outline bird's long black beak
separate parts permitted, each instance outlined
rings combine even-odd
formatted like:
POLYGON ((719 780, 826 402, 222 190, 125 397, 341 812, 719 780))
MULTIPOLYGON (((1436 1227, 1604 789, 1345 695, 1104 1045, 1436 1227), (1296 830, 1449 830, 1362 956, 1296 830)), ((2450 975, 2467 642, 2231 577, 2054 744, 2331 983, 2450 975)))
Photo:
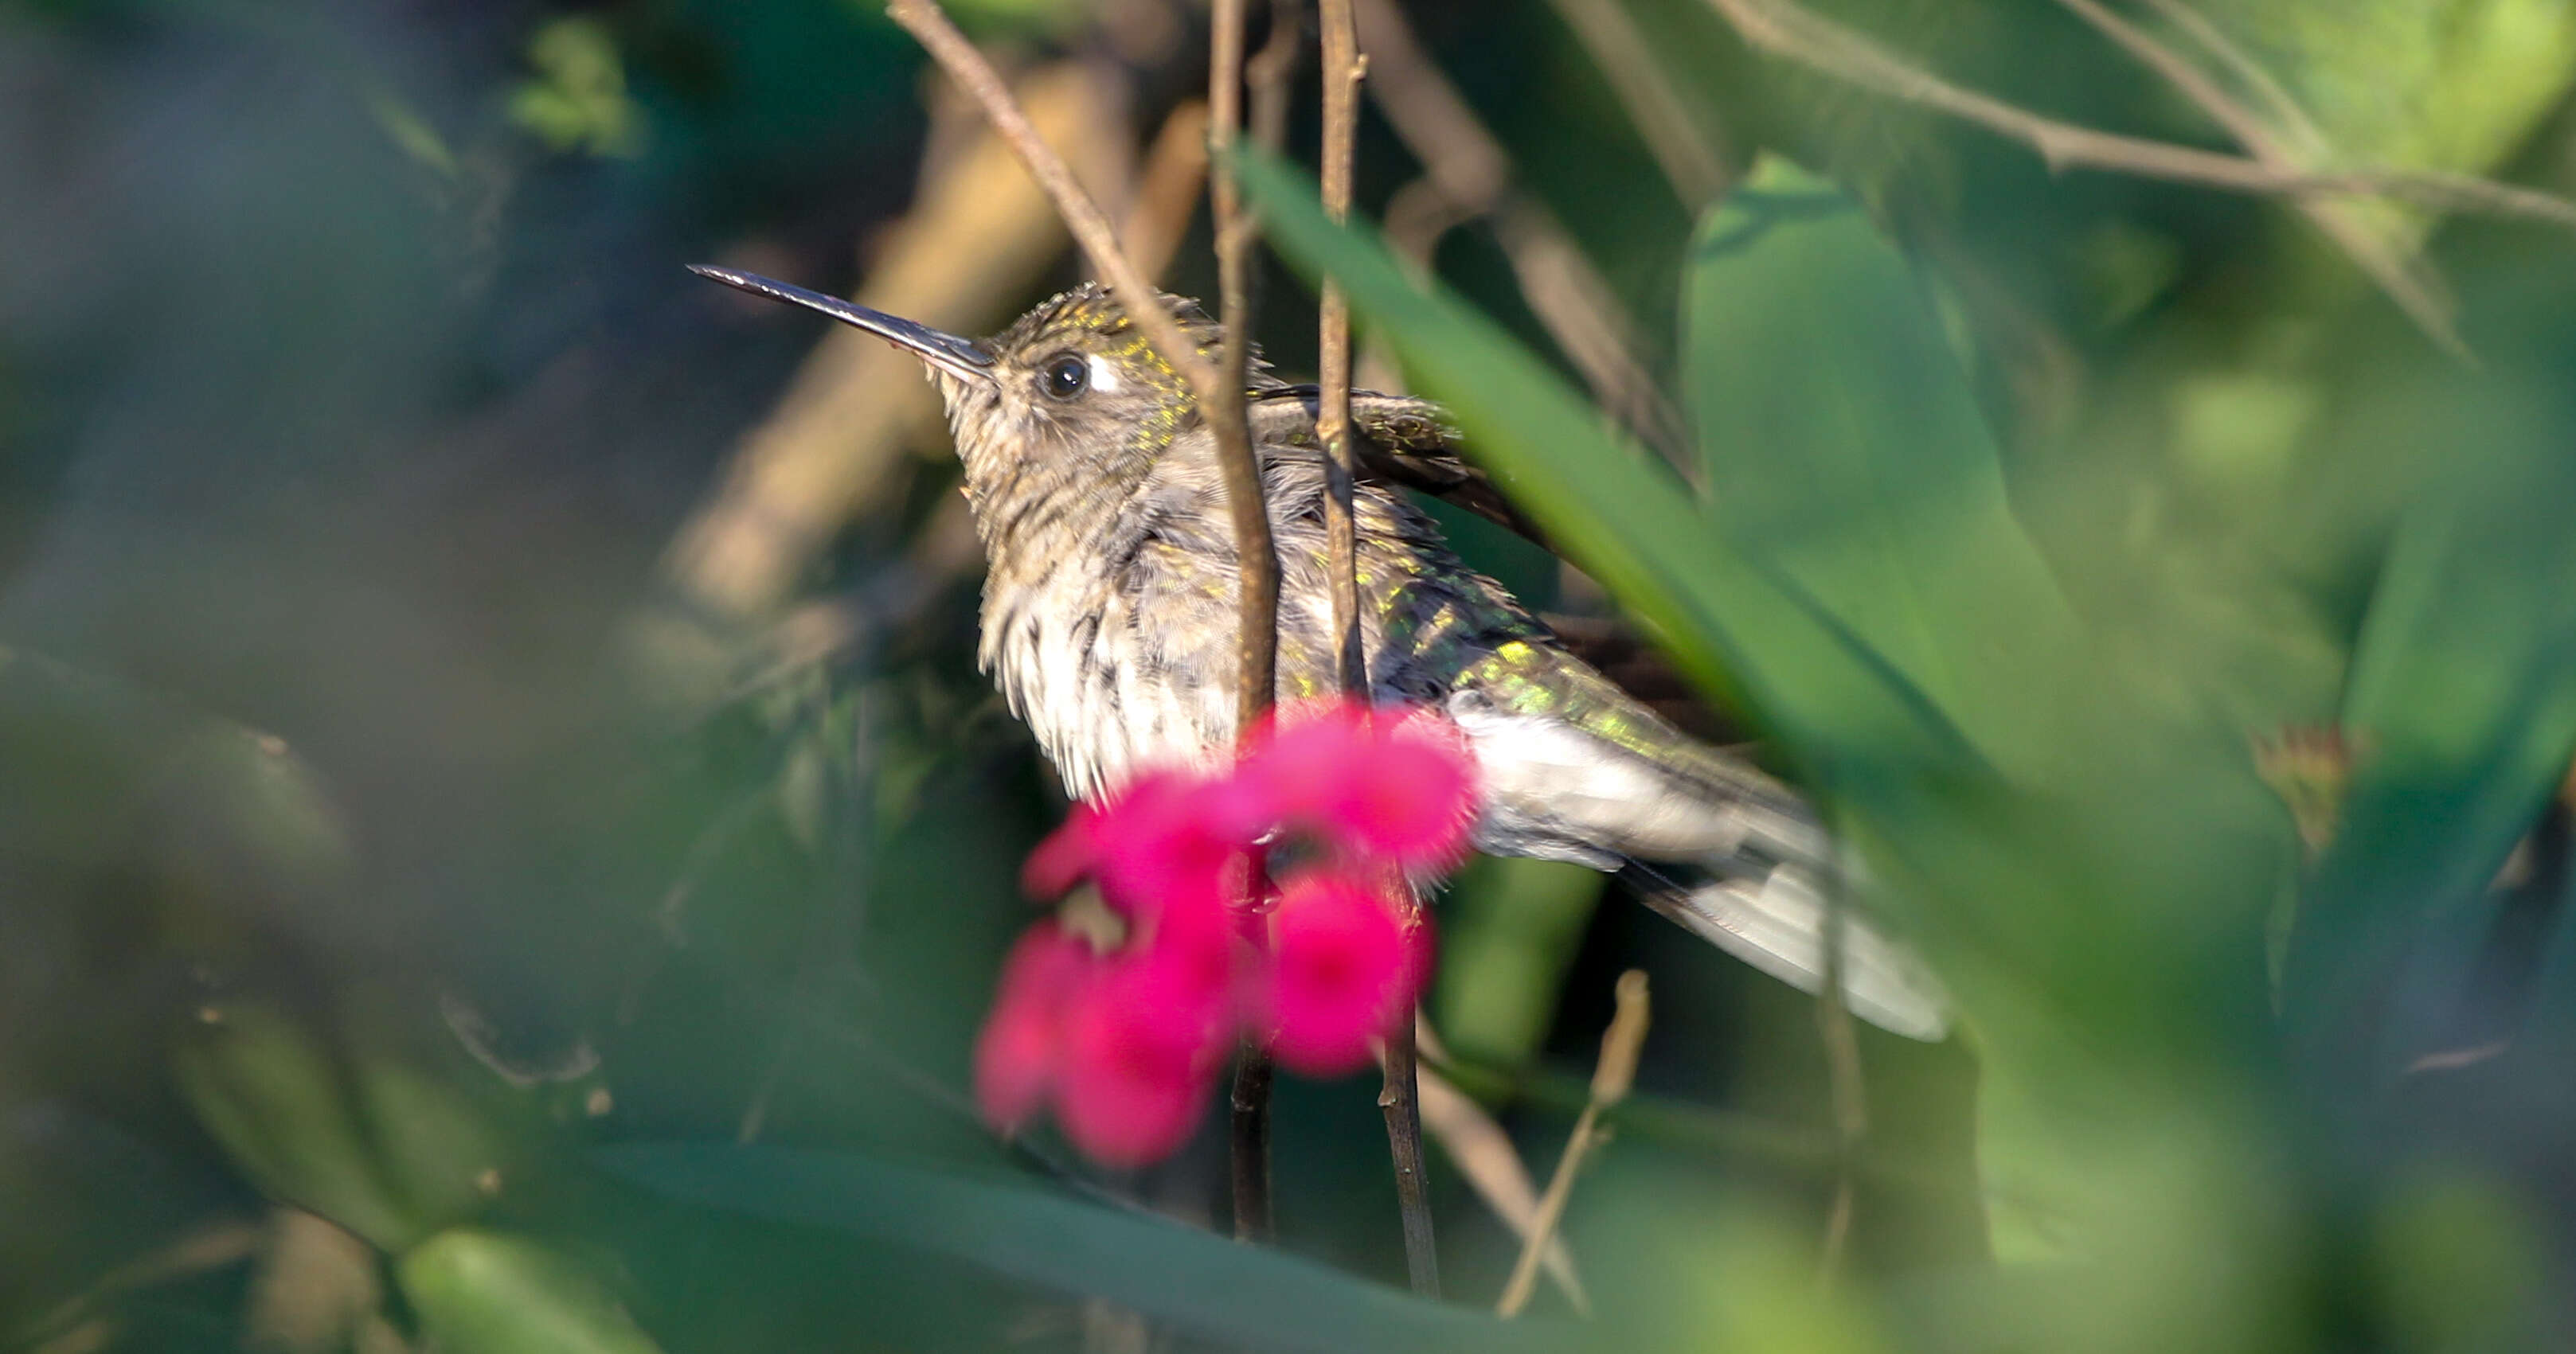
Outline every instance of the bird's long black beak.
POLYGON ((993 355, 978 342, 813 291, 748 273, 707 265, 689 265, 693 273, 746 292, 808 308, 892 342, 954 377, 982 383, 992 382, 993 355))

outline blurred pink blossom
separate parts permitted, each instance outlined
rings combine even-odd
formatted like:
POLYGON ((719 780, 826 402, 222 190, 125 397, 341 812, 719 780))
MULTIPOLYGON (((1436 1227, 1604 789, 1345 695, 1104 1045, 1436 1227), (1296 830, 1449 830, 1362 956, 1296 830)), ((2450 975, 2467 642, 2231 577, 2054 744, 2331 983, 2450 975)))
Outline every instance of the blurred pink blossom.
POLYGON ((1245 1037, 1273 1045, 1283 1066, 1315 1076, 1348 1073, 1370 1062, 1373 1043, 1409 1014, 1429 970, 1429 941, 1409 889, 1463 856, 1475 806, 1474 764, 1457 729, 1439 716, 1336 701, 1289 710, 1248 738, 1232 766, 1216 773, 1161 771, 1138 778, 1104 801, 1080 806, 1027 860, 1023 882, 1038 897, 1057 898, 1088 879, 1125 930, 1115 941, 1095 941, 1050 920, 1033 929, 1012 952, 976 1053, 977 1098, 988 1121, 1010 1132, 1050 1105, 1069 1141, 1101 1163, 1128 1168, 1161 1159, 1188 1140, 1232 1044, 1245 1037), (1267 855, 1289 846, 1303 863, 1275 889, 1268 878, 1267 855))
POLYGON ((1312 835, 1355 858, 1421 869, 1447 870, 1463 856, 1474 813, 1473 759, 1456 725, 1429 710, 1380 707, 1339 701, 1288 706, 1248 738, 1226 792, 1230 812, 1259 827, 1312 835))
POLYGON ((1282 1066, 1307 1075, 1334 1076, 1357 1070, 1372 1061, 1372 1046, 1397 1020, 1408 1018, 1427 971, 1428 927, 1408 924, 1391 905, 1386 887, 1330 869, 1297 873, 1283 884, 1271 920, 1268 1006, 1274 1053, 1282 1066))

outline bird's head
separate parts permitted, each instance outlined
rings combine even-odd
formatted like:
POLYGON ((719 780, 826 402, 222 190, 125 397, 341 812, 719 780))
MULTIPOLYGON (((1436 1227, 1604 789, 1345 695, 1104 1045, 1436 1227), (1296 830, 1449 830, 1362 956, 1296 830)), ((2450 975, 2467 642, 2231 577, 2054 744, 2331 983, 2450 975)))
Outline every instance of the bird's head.
MULTIPOLYGON (((1048 484, 1111 492, 1138 482, 1165 448, 1198 420, 1196 401, 1184 378, 1155 351, 1106 287, 1089 283, 1041 303, 1000 334, 984 340, 969 339, 797 287, 730 270, 698 265, 692 271, 741 290, 810 308, 885 339, 925 362, 941 391, 971 495, 980 498, 1004 485, 1048 484)), ((1194 301, 1163 297, 1201 354, 1213 358, 1222 333, 1194 301)))

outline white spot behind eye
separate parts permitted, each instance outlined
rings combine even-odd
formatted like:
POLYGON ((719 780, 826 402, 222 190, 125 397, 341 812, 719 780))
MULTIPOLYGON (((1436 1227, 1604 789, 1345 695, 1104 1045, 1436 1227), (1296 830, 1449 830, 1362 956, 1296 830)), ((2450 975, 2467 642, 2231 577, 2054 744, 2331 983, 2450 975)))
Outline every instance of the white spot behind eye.
POLYGON ((1089 388, 1096 393, 1113 394, 1121 390, 1121 381, 1114 362, 1096 353, 1086 357, 1090 375, 1089 388))

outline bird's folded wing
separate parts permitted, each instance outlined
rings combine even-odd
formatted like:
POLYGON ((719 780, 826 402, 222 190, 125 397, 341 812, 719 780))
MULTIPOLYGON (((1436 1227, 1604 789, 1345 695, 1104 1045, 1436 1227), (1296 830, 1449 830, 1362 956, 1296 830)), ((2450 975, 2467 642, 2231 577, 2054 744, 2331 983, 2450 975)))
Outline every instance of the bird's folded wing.
MULTIPOLYGON (((1543 546, 1549 545, 1541 530, 1508 501, 1483 470, 1465 459, 1459 449, 1459 434, 1438 405, 1416 398, 1359 390, 1352 393, 1352 422, 1360 437, 1356 452, 1359 476, 1429 494, 1503 526, 1543 546)), ((1310 436, 1320 400, 1317 386, 1289 385, 1250 391, 1248 413, 1255 442, 1288 442, 1299 431, 1310 436)))

